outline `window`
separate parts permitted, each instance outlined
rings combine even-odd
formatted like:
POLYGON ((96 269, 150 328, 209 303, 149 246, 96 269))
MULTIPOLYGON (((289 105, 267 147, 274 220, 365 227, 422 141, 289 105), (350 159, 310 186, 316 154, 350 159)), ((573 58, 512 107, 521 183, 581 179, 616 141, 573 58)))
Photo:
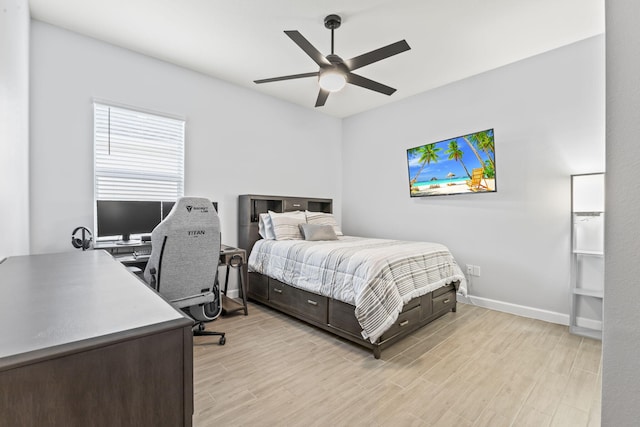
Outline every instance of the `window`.
POLYGON ((175 200, 184 195, 184 120, 177 119, 118 107, 94 103, 94 146, 95 200, 175 200))

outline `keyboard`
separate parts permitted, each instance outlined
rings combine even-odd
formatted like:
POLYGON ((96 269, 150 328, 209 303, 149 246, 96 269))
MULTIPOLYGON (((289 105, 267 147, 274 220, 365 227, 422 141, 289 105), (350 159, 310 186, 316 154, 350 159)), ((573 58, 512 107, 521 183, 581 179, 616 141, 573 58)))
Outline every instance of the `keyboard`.
POLYGON ((151 252, 151 248, 141 248, 134 250, 133 255, 134 259, 148 259, 150 256, 151 252))

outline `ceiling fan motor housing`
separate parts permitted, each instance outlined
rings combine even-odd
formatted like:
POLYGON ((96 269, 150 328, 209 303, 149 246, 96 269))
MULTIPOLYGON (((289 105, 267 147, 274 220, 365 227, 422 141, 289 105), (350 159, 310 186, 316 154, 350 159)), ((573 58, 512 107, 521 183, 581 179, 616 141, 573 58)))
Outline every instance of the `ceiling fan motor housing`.
POLYGON ((327 29, 331 29, 331 30, 339 28, 341 24, 341 19, 340 15, 332 14, 327 16, 324 20, 324 24, 327 29))
POLYGON ((326 56, 326 58, 330 63, 334 65, 343 64, 344 60, 343 62, 342 58, 337 55, 333 54, 330 54, 326 56))

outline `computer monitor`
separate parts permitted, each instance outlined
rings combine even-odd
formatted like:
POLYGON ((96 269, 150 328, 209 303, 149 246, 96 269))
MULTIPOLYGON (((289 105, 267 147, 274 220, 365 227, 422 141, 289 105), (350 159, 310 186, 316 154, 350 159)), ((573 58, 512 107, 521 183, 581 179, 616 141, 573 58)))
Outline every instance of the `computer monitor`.
POLYGON ((135 244, 140 242, 131 240, 131 234, 142 234, 151 233, 155 226, 159 224, 161 220, 161 202, 157 201, 124 201, 98 200, 96 213, 97 219, 97 233, 98 237, 111 236, 121 236, 122 240, 116 243, 123 244, 135 244))
POLYGON ((175 201, 163 201, 161 202, 162 208, 162 217, 161 215, 162 220, 164 220, 172 209, 175 204, 175 201))

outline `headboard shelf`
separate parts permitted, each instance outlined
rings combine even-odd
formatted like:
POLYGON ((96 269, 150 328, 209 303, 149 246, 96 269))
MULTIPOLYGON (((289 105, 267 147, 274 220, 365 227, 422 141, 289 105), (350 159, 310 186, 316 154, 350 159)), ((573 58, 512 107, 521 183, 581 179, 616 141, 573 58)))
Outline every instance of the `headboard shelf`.
POLYGON ((270 211, 281 213, 299 210, 303 211, 306 210, 317 212, 333 213, 332 199, 302 197, 259 195, 248 194, 239 196, 238 223, 239 228, 238 235, 239 247, 246 250, 249 255, 254 243, 260 238, 258 231, 258 221, 260 213, 266 213, 270 211))

